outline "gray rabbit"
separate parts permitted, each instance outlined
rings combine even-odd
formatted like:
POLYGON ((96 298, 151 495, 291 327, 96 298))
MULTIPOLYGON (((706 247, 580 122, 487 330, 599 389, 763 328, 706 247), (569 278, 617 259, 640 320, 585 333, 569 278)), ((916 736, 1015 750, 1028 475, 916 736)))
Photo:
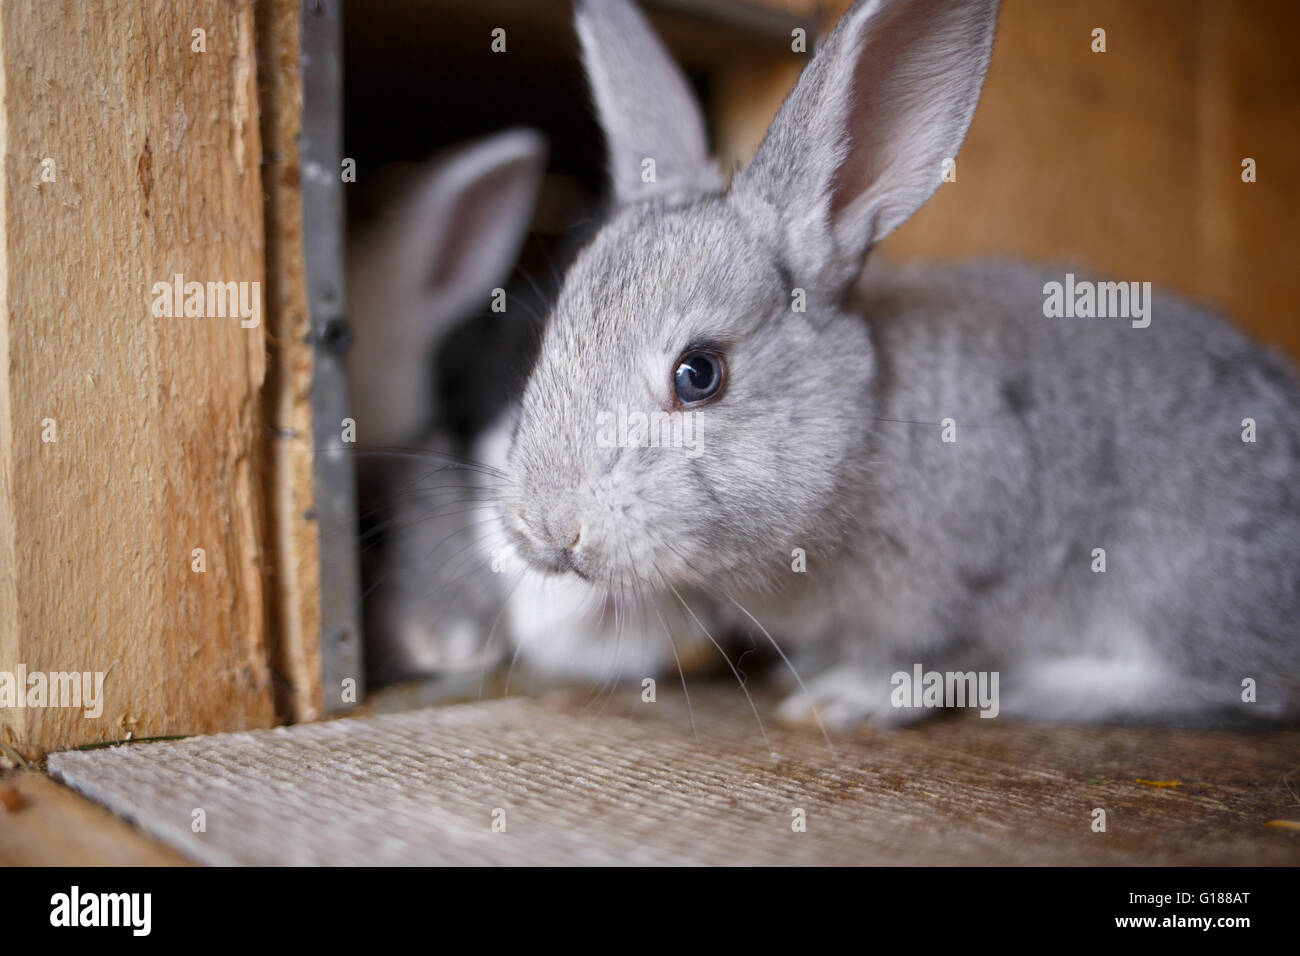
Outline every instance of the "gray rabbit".
MULTIPOLYGON (((1217 317, 1161 292, 1146 300, 1147 326, 1121 318, 1055 318, 1044 300, 1065 274, 1011 264, 891 268, 867 255, 940 187, 945 161, 956 155, 976 107, 993 45, 997 0, 859 0, 818 49, 751 162, 725 186, 708 152, 703 120, 679 71, 630 0, 579 0, 576 23, 606 142, 617 209, 569 269, 518 410, 500 489, 502 530, 527 566, 561 581, 639 594, 652 609, 681 608, 678 636, 695 640, 741 629, 779 646, 805 681, 782 708, 788 718, 816 715, 832 726, 913 721, 929 711, 899 704, 897 676, 918 669, 999 674, 1001 715, 1029 719, 1197 724, 1294 718, 1300 702, 1300 385, 1289 367, 1217 317), (657 421, 673 441, 648 442, 646 424, 657 421)), ((651 611, 650 624, 621 633, 656 648, 634 666, 673 667, 668 638, 651 611)))

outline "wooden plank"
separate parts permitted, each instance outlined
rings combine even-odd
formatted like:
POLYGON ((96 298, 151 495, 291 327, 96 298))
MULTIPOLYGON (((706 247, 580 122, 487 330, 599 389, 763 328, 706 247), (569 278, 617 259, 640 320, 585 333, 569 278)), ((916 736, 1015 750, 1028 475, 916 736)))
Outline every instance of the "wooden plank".
POLYGON ((967 714, 897 730, 864 729, 834 738, 834 753, 815 729, 781 726, 774 718, 775 696, 755 694, 767 737, 735 684, 691 681, 694 727, 676 682, 664 679, 650 704, 636 683, 604 692, 487 701, 365 718, 319 722, 266 733, 232 735, 53 756, 51 772, 126 812, 200 861, 256 863, 592 863, 1067 865, 1293 865, 1300 861, 1299 732, 1235 733, 1019 724, 967 714), (196 835, 188 824, 194 806, 206 808, 208 830, 196 835), (492 832, 493 808, 505 809, 510 838, 492 832), (791 829, 796 808, 806 812, 806 832, 791 829))
POLYGON ((97 805, 34 770, 0 776, 0 866, 165 866, 190 865, 183 856, 97 805))
POLYGON ((314 520, 313 455, 311 392, 313 365, 303 240, 303 218, 299 140, 302 116, 300 0, 258 0, 255 10, 263 156, 262 175, 265 196, 267 336, 270 346, 265 392, 268 433, 267 471, 263 477, 268 517, 267 535, 273 659, 279 710, 297 721, 317 719, 323 712, 320 635, 320 543, 318 522, 314 520))
POLYGON ((154 317, 155 284, 174 281, 263 283, 263 231, 253 9, 250 2, 56 4, 27 0, 0 6, 0 74, 3 78, 3 215, 0 228, 0 578, 0 671, 103 672, 103 715, 89 719, 76 707, 5 709, 0 718, 21 745, 41 749, 99 740, 268 725, 274 720, 262 579, 264 416, 259 393, 266 373, 265 324, 228 317, 154 317), (206 52, 194 52, 195 29, 203 29, 206 52), (204 571, 193 570, 197 548, 204 549, 204 571))
POLYGON ((766 58, 757 62, 745 62, 721 66, 713 73, 710 91, 709 115, 719 163, 724 172, 729 173, 748 161, 763 139, 779 106, 797 79, 807 61, 805 56, 792 53, 788 57, 766 58))
POLYGON ((779 698, 762 688, 752 693, 776 757, 768 757, 757 721, 739 688, 725 681, 691 692, 691 710, 671 680, 660 680, 655 705, 642 702, 639 686, 624 688, 608 702, 575 697, 565 707, 599 726, 601 714, 651 722, 681 749, 683 763, 670 762, 673 774, 690 767, 717 787, 712 799, 725 801, 730 781, 746 781, 785 826, 782 837, 789 836, 790 805, 802 805, 816 825, 820 859, 898 865, 1296 865, 1300 856, 1300 731, 1232 732, 1019 723, 962 712, 892 731, 868 727, 832 738, 833 756, 817 729, 784 727, 772 716, 779 698), (1106 831, 1093 830, 1097 808, 1106 811, 1106 831), (691 733, 692 710, 698 739, 691 733))

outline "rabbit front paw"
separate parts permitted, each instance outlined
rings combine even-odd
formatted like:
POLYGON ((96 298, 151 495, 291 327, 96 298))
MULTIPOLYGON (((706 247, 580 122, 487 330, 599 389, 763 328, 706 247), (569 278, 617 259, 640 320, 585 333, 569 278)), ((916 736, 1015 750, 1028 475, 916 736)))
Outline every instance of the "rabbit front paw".
POLYGON ((929 715, 923 708, 896 707, 891 701, 891 676, 887 673, 863 668, 857 665, 840 664, 808 681, 806 687, 787 697, 778 708, 778 718, 788 723, 802 725, 816 725, 818 717, 827 730, 846 732, 866 723, 883 728, 898 727, 915 722, 929 715))

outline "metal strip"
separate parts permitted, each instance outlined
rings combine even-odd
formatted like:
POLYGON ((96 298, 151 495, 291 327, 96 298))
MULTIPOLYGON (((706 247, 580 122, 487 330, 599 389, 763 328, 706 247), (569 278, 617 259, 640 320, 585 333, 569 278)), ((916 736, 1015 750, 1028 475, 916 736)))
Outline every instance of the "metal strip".
POLYGON ((354 458, 342 439, 342 423, 349 415, 349 401, 343 356, 350 341, 346 312, 345 255, 345 211, 341 173, 342 151, 342 0, 304 0, 302 22, 303 117, 301 145, 305 256, 314 364, 312 393, 315 496, 321 554, 320 568, 321 652, 325 707, 330 713, 349 710, 364 699, 364 663, 360 617, 360 586, 354 458), (354 695, 346 694, 350 678, 354 695))

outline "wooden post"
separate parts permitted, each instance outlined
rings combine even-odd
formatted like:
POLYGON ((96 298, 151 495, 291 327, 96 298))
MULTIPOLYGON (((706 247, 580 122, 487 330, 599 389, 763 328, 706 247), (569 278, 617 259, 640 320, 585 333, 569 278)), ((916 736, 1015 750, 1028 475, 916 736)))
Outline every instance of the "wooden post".
POLYGON ((320 588, 320 536, 313 482, 312 383, 314 368, 304 253, 304 218, 299 140, 302 126, 301 0, 258 0, 255 4, 263 152, 262 177, 265 201, 267 338, 270 343, 265 405, 269 423, 267 466, 264 480, 268 517, 268 555, 272 645, 278 710, 297 721, 313 720, 323 714, 320 588))
POLYGON ((262 475, 266 424, 261 392, 266 372, 263 206, 253 7, 250 0, 72 4, 11 1, 0 6, 0 125, 4 162, 0 183, 0 695, 5 671, 103 673, 102 714, 89 718, 84 707, 3 707, 0 734, 29 752, 92 741, 263 726, 275 721, 262 560, 265 550, 262 475), (257 293, 255 316, 159 316, 155 283, 172 283, 178 274, 190 283, 244 283, 257 293))

